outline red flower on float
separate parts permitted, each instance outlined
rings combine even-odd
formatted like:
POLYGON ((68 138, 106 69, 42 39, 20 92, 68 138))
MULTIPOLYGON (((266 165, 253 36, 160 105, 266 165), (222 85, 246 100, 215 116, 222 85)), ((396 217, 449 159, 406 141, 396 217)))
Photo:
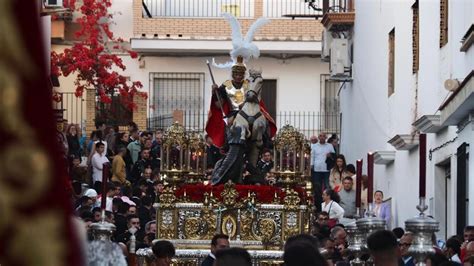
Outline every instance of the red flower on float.
MULTIPOLYGON (((258 203, 272 203, 274 199, 276 193, 280 201, 283 202, 283 200, 286 195, 285 190, 279 187, 269 186, 247 185, 234 185, 239 195, 236 202, 241 202, 247 198, 249 193, 255 192, 258 203)), ((224 189, 224 185, 220 185, 216 186, 200 184, 195 184, 191 185, 184 185, 177 189, 175 193, 176 197, 181 198, 184 196, 184 192, 186 191, 186 195, 191 201, 198 202, 203 202, 204 198, 204 193, 208 193, 209 196, 212 190, 212 195, 220 201, 222 197, 221 198, 221 194, 224 189)), ((302 187, 297 187, 294 189, 298 194, 302 202, 306 199, 306 195, 302 187)))
MULTIPOLYGON (((84 89, 91 88, 95 89, 100 101, 106 103, 111 102, 111 96, 118 88, 124 105, 130 108, 134 108, 133 97, 137 92, 140 97, 146 97, 146 93, 137 91, 144 86, 139 82, 131 82, 118 72, 112 69, 126 70, 126 68, 121 58, 114 54, 110 51, 107 44, 112 43, 114 51, 122 49, 124 40, 121 38, 115 38, 110 28, 110 24, 113 16, 108 13, 108 9, 111 5, 111 0, 83 0, 82 6, 76 5, 76 0, 63 0, 64 6, 82 14, 76 21, 80 27, 75 35, 79 40, 70 48, 66 49, 61 53, 52 52, 51 57, 51 73, 58 76, 68 76, 73 73, 77 75, 75 82, 76 89, 75 96, 82 96, 84 89)), ((132 58, 137 58, 138 54, 136 52, 126 50, 132 58)))

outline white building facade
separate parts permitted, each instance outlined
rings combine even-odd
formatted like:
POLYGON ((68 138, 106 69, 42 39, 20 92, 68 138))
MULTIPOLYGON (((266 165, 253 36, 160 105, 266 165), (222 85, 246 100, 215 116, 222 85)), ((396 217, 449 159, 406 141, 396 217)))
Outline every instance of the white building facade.
POLYGON ((349 37, 352 47, 352 81, 345 83, 340 93, 342 120, 341 151, 350 163, 363 157, 365 166, 368 152, 375 152, 375 190, 382 190, 387 198, 391 198, 392 208, 392 227, 404 227, 404 222, 418 213, 415 207, 418 203, 418 180, 419 172, 418 133, 427 133, 427 194, 428 212, 441 223, 438 237, 446 238, 460 232, 463 226, 474 223, 474 204, 468 204, 469 197, 474 195, 474 160, 468 158, 474 144, 474 123, 473 119, 474 105, 473 89, 474 49, 471 45, 473 36, 474 2, 465 0, 457 1, 410 0, 394 1, 355 1, 356 16, 354 26, 349 32, 349 37), (452 91, 445 90, 445 80, 448 86, 452 91))
MULTIPOLYGON (((244 0, 232 1, 232 8, 227 10, 226 1, 204 1, 210 11, 202 12, 202 1, 188 1, 186 5, 175 6, 169 1, 150 0, 144 2, 150 15, 140 1, 120 1, 112 7, 121 11, 116 23, 117 34, 122 35, 127 32, 124 37, 130 40, 131 49, 139 53, 141 61, 137 62, 125 57, 127 67, 126 74, 133 80, 140 80, 144 85, 144 90, 149 93, 148 114, 150 121, 149 128, 160 128, 170 124, 175 117, 171 118, 176 111, 184 111, 183 123, 190 124, 191 129, 203 129, 210 103, 212 82, 206 62, 214 58, 219 64, 230 60, 229 52, 232 48, 230 37, 230 27, 220 14, 224 11, 232 12, 242 25, 242 31, 244 35, 252 23, 260 17, 270 18, 270 23, 264 26, 255 36, 254 43, 259 47, 261 54, 260 58, 248 62, 246 67, 261 70, 265 81, 263 97, 270 112, 280 127, 289 123, 299 128, 309 136, 323 130, 333 133, 339 132, 338 106, 335 83, 327 82, 328 72, 328 63, 320 61, 322 24, 314 18, 323 14, 313 12, 310 18, 292 19, 283 15, 293 12, 297 15, 304 15, 309 12, 307 4, 301 1, 254 1, 244 0), (193 8, 200 12, 194 13, 193 8)), ((216 83, 220 84, 230 78, 230 69, 212 68, 216 83)))

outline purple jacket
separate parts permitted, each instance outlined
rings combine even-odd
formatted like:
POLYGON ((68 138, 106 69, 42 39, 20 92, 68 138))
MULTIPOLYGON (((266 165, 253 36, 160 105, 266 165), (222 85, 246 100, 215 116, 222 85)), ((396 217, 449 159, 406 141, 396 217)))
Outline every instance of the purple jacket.
MULTIPOLYGON (((391 224, 391 208, 389 204, 387 203, 382 203, 380 209, 380 211, 378 217, 384 219, 386 222, 387 228, 390 228, 391 224)), ((373 210, 375 210, 375 203, 373 203, 373 210)))

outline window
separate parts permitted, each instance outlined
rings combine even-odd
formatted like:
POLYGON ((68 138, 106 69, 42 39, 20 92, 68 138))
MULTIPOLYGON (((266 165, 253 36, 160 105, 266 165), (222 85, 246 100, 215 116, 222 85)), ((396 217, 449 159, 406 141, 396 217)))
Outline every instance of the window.
POLYGON ((395 87, 394 88, 395 82, 395 28, 394 28, 390 31, 389 36, 389 45, 388 43, 389 49, 389 54, 388 79, 388 96, 390 96, 394 93, 395 87))
POLYGON ((412 7, 413 15, 412 37, 412 50, 413 54, 412 63, 412 73, 414 74, 418 72, 419 68, 419 15, 418 0, 417 0, 412 7))
POLYGON ((151 73, 150 78, 153 83, 151 95, 151 114, 153 123, 152 128, 165 128, 174 123, 173 114, 181 114, 183 125, 190 128, 199 127, 204 123, 202 111, 203 103, 204 77, 204 73, 151 73))
POLYGON ((340 103, 339 99, 338 92, 342 85, 338 82, 330 80, 330 75, 325 74, 321 74, 320 77, 320 115, 319 128, 324 131, 327 132, 339 133, 340 125, 340 103))
POLYGON ((447 44, 448 40, 448 0, 440 0, 440 48, 447 44))

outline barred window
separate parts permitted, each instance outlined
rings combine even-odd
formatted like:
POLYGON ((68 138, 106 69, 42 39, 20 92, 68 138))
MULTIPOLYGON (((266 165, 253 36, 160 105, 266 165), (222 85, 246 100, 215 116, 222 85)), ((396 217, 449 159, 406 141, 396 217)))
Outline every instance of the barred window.
POLYGON ((187 117, 183 117, 187 126, 190 126, 195 123, 201 123, 202 118, 198 114, 202 113, 204 84, 204 73, 150 73, 150 81, 153 83, 151 97, 151 116, 157 121, 159 121, 156 127, 166 127, 173 123, 173 113, 181 113, 187 117), (197 117, 196 119, 190 119, 193 121, 188 121, 191 114, 197 117))
POLYGON ((412 53, 413 51, 412 72, 413 74, 417 73, 419 69, 419 11, 418 0, 416 0, 413 6, 412 5, 413 16, 412 37, 412 53))
POLYGON ((395 87, 394 88, 395 82, 395 28, 393 28, 389 33, 389 39, 388 37, 389 42, 388 46, 389 50, 389 54, 388 79, 388 96, 390 96, 394 93, 395 87))
POLYGON ((440 48, 447 44, 448 40, 448 7, 449 3, 448 0, 440 0, 440 48))

